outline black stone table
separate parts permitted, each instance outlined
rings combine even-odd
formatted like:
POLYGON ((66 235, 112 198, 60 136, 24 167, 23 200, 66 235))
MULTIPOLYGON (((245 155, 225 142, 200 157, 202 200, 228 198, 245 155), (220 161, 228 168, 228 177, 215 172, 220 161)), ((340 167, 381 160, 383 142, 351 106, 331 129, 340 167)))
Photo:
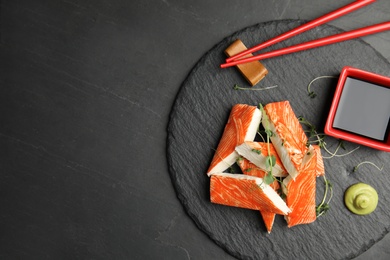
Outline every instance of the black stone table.
MULTIPOLYGON (((229 36, 244 29, 261 23, 284 20, 310 20, 353 1, 294 0, 290 1, 148 1, 74 1, 5 1, 0 2, 0 209, 0 259, 235 259, 200 228, 178 198, 167 157, 167 146, 169 118, 184 81, 205 54, 229 36)), ((378 0, 373 4, 329 23, 342 30, 350 30, 389 20, 390 4, 389 0, 378 0)), ((366 37, 362 40, 379 55, 382 62, 390 62, 390 31, 366 37)), ((385 235, 383 239, 361 254, 355 259, 390 259, 390 235, 385 235)), ((389 174, 390 166, 386 163, 382 175, 389 174)), ((368 66, 362 59, 360 67, 368 66)), ((388 222, 384 217, 380 224, 388 222)), ((379 72, 384 68, 373 68, 379 72)))

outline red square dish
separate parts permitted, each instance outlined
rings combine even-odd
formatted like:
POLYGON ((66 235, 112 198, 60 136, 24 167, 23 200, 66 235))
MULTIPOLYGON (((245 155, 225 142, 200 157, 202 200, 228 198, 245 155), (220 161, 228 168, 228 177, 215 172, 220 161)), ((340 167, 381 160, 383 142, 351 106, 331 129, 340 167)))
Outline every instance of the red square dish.
POLYGON ((390 126, 390 78, 348 66, 343 68, 338 81, 328 117, 324 129, 325 134, 331 136, 363 145, 383 151, 390 152, 390 136, 389 132, 390 126))

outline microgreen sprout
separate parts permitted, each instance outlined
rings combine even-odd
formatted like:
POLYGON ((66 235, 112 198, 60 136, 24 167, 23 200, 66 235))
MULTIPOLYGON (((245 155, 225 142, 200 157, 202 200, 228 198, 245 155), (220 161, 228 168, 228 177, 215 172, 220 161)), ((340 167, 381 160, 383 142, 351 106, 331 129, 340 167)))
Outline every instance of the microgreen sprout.
MULTIPOLYGON (((282 187, 280 185, 280 187, 277 192, 283 200, 285 200, 287 196, 286 195, 283 191, 282 187)), ((281 182, 280 180, 279 182, 281 182)))
POLYGON ((319 79, 326 78, 337 78, 334 76, 320 76, 318 77, 317 77, 310 82, 307 87, 308 95, 310 98, 314 98, 318 95, 313 91, 311 90, 311 86, 313 83, 314 82, 319 79))
POLYGON ((308 127, 308 130, 305 130, 306 133, 308 133, 308 140, 309 138, 307 145, 308 146, 311 144, 316 144, 320 146, 321 147, 325 147, 326 144, 324 138, 325 140, 325 134, 321 134, 317 132, 316 127, 306 119, 304 117, 300 116, 299 118, 298 116, 298 121, 302 124, 308 127), (315 138, 315 140, 311 140, 314 138, 315 138))
POLYGON ((306 133, 308 133, 308 137, 309 141, 308 140, 307 147, 311 144, 317 144, 327 152, 330 156, 323 156, 324 159, 330 159, 334 157, 341 157, 346 156, 352 153, 361 147, 359 147, 359 146, 348 152, 343 154, 337 154, 341 147, 343 150, 347 150, 346 149, 342 140, 339 140, 339 142, 334 152, 331 151, 327 148, 325 140, 325 134, 323 134, 317 133, 316 127, 306 119, 304 117, 300 116, 298 119, 300 123, 308 127, 308 130, 305 130, 306 133), (316 138, 313 141, 312 138, 316 138))
POLYGON ((275 166, 276 162, 276 157, 273 155, 269 156, 267 156, 266 163, 266 168, 270 168, 275 166))
POLYGON ((265 175, 263 179, 265 183, 265 184, 269 185, 273 183, 274 182, 274 178, 271 171, 270 171, 266 174, 268 175, 265 175))
POLYGON ((345 150, 345 148, 343 143, 344 142, 340 140, 334 152, 329 151, 326 146, 323 147, 325 151, 329 154, 331 155, 329 156, 323 156, 324 159, 330 159, 334 157, 341 157, 346 156, 354 152, 360 148, 360 146, 358 146, 352 150, 346 153, 342 154, 338 154, 339 149, 341 148, 345 150))
POLYGON ((265 131, 259 131, 257 132, 258 134, 261 138, 263 143, 265 143, 266 142, 264 137, 263 134, 265 134, 265 131))
POLYGON ((259 88, 254 88, 252 87, 248 88, 240 87, 239 85, 235 84, 233 88, 235 90, 246 90, 261 91, 271 89, 278 87, 278 85, 271 86, 267 87, 259 88))
POLYGON ((266 136, 267 150, 268 154, 266 157, 266 163, 267 173, 264 177, 263 179, 265 183, 266 184, 270 184, 274 182, 275 178, 272 173, 272 170, 276 163, 276 157, 273 155, 271 155, 270 138, 271 137, 273 136, 273 132, 271 131, 269 127, 270 123, 262 105, 263 104, 259 104, 259 107, 261 111, 263 116, 262 121, 263 119, 263 125, 265 130, 266 136))
POLYGON ((321 216, 327 212, 330 208, 330 205, 329 205, 332 199, 333 195, 333 189, 332 185, 330 181, 326 179, 325 175, 323 176, 324 180, 325 188, 324 196, 322 200, 318 206, 317 204, 316 211, 317 218, 321 216), (328 191, 330 193, 328 201, 327 199, 328 195, 328 191))
POLYGON ((353 168, 353 172, 356 172, 360 166, 364 164, 368 164, 373 166, 380 171, 382 171, 384 166, 383 164, 382 167, 377 166, 375 163, 368 161, 364 161, 362 162, 361 162, 353 168))
POLYGON ((260 155, 261 154, 261 150, 253 149, 251 151, 256 153, 260 155))
POLYGON ((309 131, 309 136, 313 136, 317 134, 316 127, 305 118, 301 116, 300 117, 299 115, 298 120, 301 124, 305 125, 309 128, 308 133, 309 131))

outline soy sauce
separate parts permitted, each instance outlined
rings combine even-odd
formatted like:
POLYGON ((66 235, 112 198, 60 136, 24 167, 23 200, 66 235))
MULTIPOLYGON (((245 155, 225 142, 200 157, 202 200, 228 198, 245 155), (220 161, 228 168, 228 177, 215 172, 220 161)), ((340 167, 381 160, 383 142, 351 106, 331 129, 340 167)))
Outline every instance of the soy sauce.
POLYGON ((347 77, 344 86, 339 102, 332 127, 367 137, 380 141, 385 141, 389 133, 390 123, 390 88, 350 77, 347 77))

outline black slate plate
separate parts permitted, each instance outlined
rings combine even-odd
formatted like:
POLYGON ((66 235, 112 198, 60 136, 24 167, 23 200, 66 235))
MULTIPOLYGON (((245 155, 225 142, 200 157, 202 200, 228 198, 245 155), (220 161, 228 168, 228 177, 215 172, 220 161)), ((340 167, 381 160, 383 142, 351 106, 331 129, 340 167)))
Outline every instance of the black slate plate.
MULTIPOLYGON (((353 40, 262 61, 270 73, 255 87, 263 87, 278 85, 278 87, 267 91, 238 91, 233 89, 234 83, 244 87, 249 86, 235 68, 220 69, 219 65, 226 59, 222 51, 234 40, 240 38, 248 46, 252 46, 293 28, 304 22, 296 20, 284 20, 260 24, 244 29, 223 40, 202 57, 182 85, 172 110, 168 129, 167 154, 171 177, 179 199, 194 222, 219 245, 235 257, 245 259, 344 259, 354 257, 366 250, 388 233, 390 226, 390 209, 388 165, 390 154, 365 147, 361 147, 351 155, 325 159, 326 174, 333 185, 334 193, 330 211, 312 224, 287 228, 283 216, 278 216, 271 234, 267 234, 259 213, 255 211, 212 204, 209 200, 209 179, 205 174, 221 135, 232 106, 237 103, 256 105, 260 102, 264 104, 282 100, 289 100, 296 114, 303 116, 322 129, 337 79, 322 79, 315 82, 312 88, 318 95, 313 99, 308 97, 306 88, 309 82, 316 77, 324 75, 338 76, 342 68, 347 65, 389 76, 390 64, 370 46, 361 40, 353 40), (380 199, 378 206, 374 213, 366 216, 353 215, 343 205, 343 194, 347 187, 359 181, 370 184, 378 191, 380 199), (358 172, 352 173, 352 168, 366 159, 380 165, 385 164, 382 172, 369 165, 362 166, 358 172)), ((338 28, 324 25, 269 48, 275 49, 341 32, 338 28)), ((324 185, 322 179, 317 180, 317 201, 322 199, 324 185)), ((328 137, 327 142, 329 150, 335 150, 338 141, 328 137)), ((345 143, 346 151, 341 150, 341 154, 358 147, 352 143, 345 143)))

